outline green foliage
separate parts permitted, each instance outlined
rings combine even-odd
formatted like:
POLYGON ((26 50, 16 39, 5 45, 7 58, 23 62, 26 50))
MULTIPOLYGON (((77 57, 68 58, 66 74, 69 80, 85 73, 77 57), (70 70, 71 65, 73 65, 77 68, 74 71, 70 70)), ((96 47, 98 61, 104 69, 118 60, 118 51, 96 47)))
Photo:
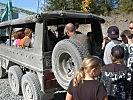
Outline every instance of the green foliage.
POLYGON ((81 5, 83 0, 72 0, 73 2, 74 9, 72 10, 76 10, 81 11, 81 5))
POLYGON ((131 13, 133 13, 133 0, 122 0, 119 2, 119 6, 118 9, 112 11, 112 13, 117 13, 119 14, 124 13, 128 13, 126 14, 131 13))
POLYGON ((47 8, 46 6, 45 10, 72 10, 85 11, 96 14, 108 15, 113 14, 120 14, 124 12, 124 13, 128 13, 132 12, 133 14, 133 0, 120 0, 119 4, 118 9, 113 9, 109 3, 107 1, 109 0, 47 0, 47 8))
POLYGON ((107 2, 104 2, 107 0, 95 0, 94 4, 93 5, 94 10, 95 11, 91 12, 99 15, 100 14, 105 15, 109 15, 109 14, 112 10, 112 9, 111 5, 107 2))
POLYGON ((50 10, 65 10, 66 8, 66 0, 48 0, 47 4, 47 8, 45 9, 50 10))
POLYGON ((93 9, 92 5, 94 0, 83 0, 82 3, 81 7, 82 11, 87 12, 92 12, 93 10, 93 9))
POLYGON ((47 3, 46 11, 47 10, 80 10, 80 5, 82 1, 83 0, 48 0, 47 3))

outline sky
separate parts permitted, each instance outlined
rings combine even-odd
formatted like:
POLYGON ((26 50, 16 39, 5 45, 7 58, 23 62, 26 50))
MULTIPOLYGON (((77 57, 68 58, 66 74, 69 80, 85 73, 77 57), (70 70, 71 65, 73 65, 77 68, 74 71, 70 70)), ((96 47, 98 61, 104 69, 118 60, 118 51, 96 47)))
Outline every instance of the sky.
MULTIPOLYGON (((11 0, 12 1, 12 5, 16 7, 21 8, 35 12, 37 12, 38 4, 38 0, 11 0)), ((0 0, 0 2, 5 3, 9 2, 7 1, 9 0, 0 0)), ((40 1, 39 5, 41 6, 43 4, 44 0, 39 0, 40 1)), ((40 11, 40 10, 39 9, 39 11, 40 11)))

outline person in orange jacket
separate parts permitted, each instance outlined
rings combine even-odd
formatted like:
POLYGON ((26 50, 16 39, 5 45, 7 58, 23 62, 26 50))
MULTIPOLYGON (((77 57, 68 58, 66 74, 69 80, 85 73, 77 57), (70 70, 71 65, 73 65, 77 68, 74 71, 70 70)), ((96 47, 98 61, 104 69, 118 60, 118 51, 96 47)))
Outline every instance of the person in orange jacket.
POLYGON ((25 32, 24 30, 25 36, 24 37, 20 42, 20 46, 23 47, 30 47, 32 35, 33 30, 30 28, 25 28, 25 32))

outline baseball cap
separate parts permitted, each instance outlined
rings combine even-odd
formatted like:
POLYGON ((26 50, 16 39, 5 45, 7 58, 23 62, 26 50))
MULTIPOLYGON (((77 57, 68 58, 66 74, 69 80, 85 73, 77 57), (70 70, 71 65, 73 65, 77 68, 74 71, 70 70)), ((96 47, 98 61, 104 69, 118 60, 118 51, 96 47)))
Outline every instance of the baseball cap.
POLYGON ((119 38, 119 31, 118 27, 114 26, 112 26, 108 28, 107 32, 109 37, 113 39, 119 38))

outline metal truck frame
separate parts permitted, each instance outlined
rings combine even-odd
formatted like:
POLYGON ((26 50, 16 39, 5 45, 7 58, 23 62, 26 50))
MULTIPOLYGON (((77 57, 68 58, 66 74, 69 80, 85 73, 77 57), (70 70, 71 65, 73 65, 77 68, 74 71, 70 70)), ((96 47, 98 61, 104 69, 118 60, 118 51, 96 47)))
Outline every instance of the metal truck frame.
POLYGON ((102 36, 101 23, 105 23, 104 19, 92 14, 74 11, 53 11, 49 12, 43 12, 42 14, 38 15, 34 15, 26 17, 23 19, 16 19, 11 21, 7 21, 0 23, 0 29, 8 28, 9 30, 9 37, 11 40, 11 35, 13 28, 19 28, 24 26, 27 25, 35 26, 35 36, 34 47, 32 48, 25 47, 27 48, 25 48, 8 45, 5 45, 5 37, 3 36, 0 37, 0 78, 3 78, 8 72, 8 77, 10 85, 12 90, 16 95, 24 93, 23 94, 25 100, 39 100, 44 99, 48 100, 52 98, 53 98, 54 92, 62 89, 62 86, 65 90, 67 88, 69 83, 73 76, 73 75, 78 68, 81 67, 81 63, 83 59, 87 54, 88 56, 88 51, 84 48, 82 44, 75 40, 66 39, 60 41, 54 46, 52 50, 49 48, 50 42, 52 40, 49 39, 47 26, 49 26, 56 25, 58 28, 58 25, 64 25, 68 23, 73 23, 77 22, 80 24, 91 24, 91 29, 95 36, 97 44, 101 47, 103 37, 102 36), (72 59, 73 61, 68 65, 73 65, 72 68, 66 68, 69 66, 65 63, 68 63, 68 59, 72 59), (68 72, 65 70, 70 70, 68 76, 68 72), (69 75, 71 71, 72 75, 69 75), (64 63, 64 67, 62 64, 64 63))

